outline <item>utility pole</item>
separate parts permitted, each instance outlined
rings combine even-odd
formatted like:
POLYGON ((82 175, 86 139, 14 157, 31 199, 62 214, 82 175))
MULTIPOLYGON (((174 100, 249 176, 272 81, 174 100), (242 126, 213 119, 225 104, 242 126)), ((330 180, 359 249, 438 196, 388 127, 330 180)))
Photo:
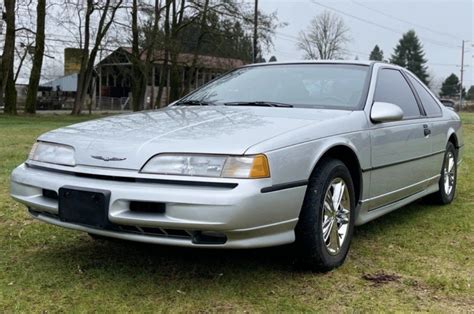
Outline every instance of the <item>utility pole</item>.
POLYGON ((460 109, 463 109, 463 83, 464 65, 464 58, 465 50, 464 48, 465 44, 465 40, 463 40, 462 43, 462 50, 461 63, 460 82, 460 109))
POLYGON ((258 33, 258 0, 255 0, 254 22, 254 27, 253 46, 253 63, 255 63, 257 62, 258 52, 258 37, 257 39, 258 33))

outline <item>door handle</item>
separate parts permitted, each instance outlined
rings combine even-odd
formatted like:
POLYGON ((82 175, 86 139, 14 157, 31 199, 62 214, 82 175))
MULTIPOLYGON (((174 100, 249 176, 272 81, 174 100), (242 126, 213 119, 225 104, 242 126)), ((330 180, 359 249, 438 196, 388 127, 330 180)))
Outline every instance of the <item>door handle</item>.
POLYGON ((429 128, 427 124, 425 124, 423 125, 424 131, 424 136, 429 136, 431 134, 431 130, 429 128))

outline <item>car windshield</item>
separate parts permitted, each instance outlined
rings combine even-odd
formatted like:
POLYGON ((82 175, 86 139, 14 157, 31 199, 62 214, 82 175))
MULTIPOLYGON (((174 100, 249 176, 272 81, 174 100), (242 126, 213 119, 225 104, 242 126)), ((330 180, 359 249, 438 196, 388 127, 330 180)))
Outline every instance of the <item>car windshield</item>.
POLYGON ((286 107, 318 107, 353 110, 361 108, 368 78, 369 67, 365 65, 335 64, 294 64, 292 65, 273 65, 246 67, 235 70, 208 84, 181 100, 181 104, 250 105, 264 105, 286 107))

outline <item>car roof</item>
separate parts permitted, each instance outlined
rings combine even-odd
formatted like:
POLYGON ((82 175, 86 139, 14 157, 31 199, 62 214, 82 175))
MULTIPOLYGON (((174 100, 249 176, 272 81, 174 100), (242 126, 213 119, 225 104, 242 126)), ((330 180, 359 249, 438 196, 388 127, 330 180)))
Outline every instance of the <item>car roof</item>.
POLYGON ((338 64, 359 65, 364 65, 369 66, 375 63, 383 63, 389 65, 388 63, 383 62, 379 61, 365 60, 296 60, 292 61, 283 61, 255 63, 242 66, 244 67, 263 66, 272 65, 281 65, 304 64, 338 64))

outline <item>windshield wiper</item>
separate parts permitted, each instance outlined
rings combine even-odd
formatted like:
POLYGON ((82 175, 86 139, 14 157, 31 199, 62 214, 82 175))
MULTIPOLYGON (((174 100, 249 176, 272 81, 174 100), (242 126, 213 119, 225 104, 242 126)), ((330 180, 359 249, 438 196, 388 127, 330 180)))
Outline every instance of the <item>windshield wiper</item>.
POLYGON ((178 102, 174 105, 177 106, 181 106, 179 105, 188 106, 204 106, 215 105, 214 103, 210 102, 195 100, 185 100, 178 102))
POLYGON ((276 102, 266 101, 251 101, 249 102, 229 102, 224 104, 224 105, 229 106, 257 106, 272 107, 276 107, 291 108, 294 106, 290 104, 276 102))

